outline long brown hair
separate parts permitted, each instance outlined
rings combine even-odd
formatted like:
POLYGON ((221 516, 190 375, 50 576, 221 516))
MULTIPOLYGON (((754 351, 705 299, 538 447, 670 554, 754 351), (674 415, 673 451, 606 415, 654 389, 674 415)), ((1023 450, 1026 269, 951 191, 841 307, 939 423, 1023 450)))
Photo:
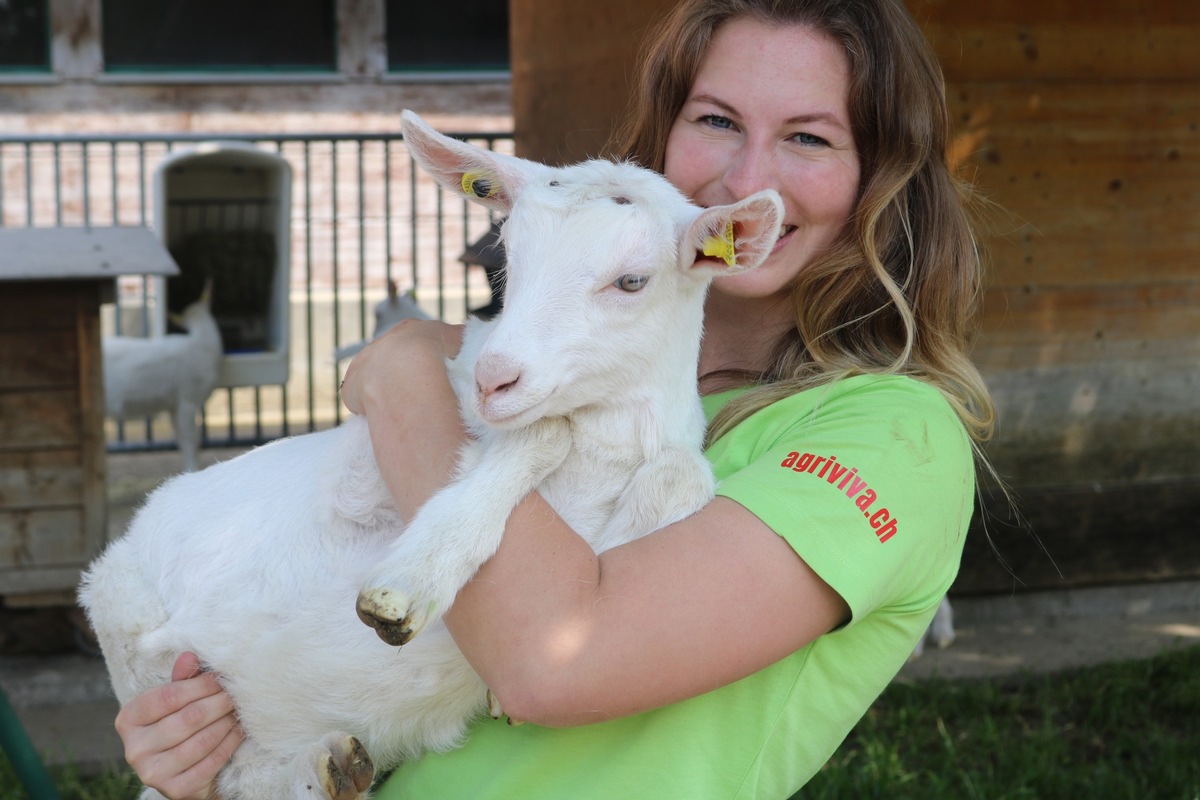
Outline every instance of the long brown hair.
POLYGON ((976 444, 991 437, 995 409, 984 381, 968 357, 974 316, 983 278, 982 261, 968 211, 973 193, 952 175, 945 161, 949 132, 943 76, 935 54, 900 0, 684 0, 661 21, 644 46, 640 83, 635 88, 630 113, 616 140, 614 154, 662 172, 668 135, 685 102, 713 35, 729 20, 748 17, 773 25, 802 25, 826 35, 843 47, 850 65, 849 114, 862 170, 854 214, 834 244, 797 275, 790 295, 796 327, 776 344, 774 362, 764 373, 743 373, 738 380, 756 388, 726 405, 709 429, 713 441, 752 413, 782 397, 850 375, 867 373, 908 375, 936 386, 953 405, 976 444))

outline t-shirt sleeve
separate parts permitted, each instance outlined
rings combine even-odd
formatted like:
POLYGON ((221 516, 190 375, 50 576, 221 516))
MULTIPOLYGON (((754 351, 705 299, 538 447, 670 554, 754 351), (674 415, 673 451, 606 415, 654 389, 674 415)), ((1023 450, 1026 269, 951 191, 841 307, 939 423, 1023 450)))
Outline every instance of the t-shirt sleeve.
POLYGON ((850 605, 854 621, 883 606, 916 609, 936 604, 956 575, 973 504, 974 476, 971 448, 964 429, 949 403, 935 390, 910 378, 894 378, 855 382, 853 378, 823 390, 820 399, 785 400, 759 412, 726 435, 736 438, 743 425, 749 426, 742 466, 721 479, 717 493, 743 505, 789 542, 798 555, 850 605))

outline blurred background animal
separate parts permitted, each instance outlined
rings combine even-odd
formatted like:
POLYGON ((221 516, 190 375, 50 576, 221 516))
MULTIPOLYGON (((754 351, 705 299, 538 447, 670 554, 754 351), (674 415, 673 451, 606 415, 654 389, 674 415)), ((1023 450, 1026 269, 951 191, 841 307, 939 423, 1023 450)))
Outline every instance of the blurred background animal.
POLYGON ((212 285, 207 283, 198 299, 172 318, 187 333, 148 337, 108 336, 102 342, 106 416, 119 420, 153 417, 162 412, 169 412, 182 458, 184 471, 196 471, 200 437, 198 414, 216 386, 223 350, 221 334, 210 308, 212 285))
MULTIPOLYGON (((389 280, 387 284, 387 297, 378 303, 374 309, 375 325, 371 339, 377 338, 400 321, 407 318, 430 319, 429 315, 418 306, 415 296, 415 288, 399 294, 395 280, 389 280)), ((340 361, 356 354, 369 343, 368 339, 338 348, 335 352, 335 361, 340 361)))

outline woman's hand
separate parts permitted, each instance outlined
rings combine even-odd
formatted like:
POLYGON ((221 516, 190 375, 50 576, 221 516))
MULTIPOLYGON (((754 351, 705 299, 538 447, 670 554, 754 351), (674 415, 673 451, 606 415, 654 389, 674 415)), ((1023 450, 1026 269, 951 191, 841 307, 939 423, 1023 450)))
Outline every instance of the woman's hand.
POLYGON ((407 319, 394 326, 358 353, 350 364, 340 389, 341 399, 348 409, 355 414, 366 414, 371 401, 378 400, 390 404, 398 397, 433 380, 443 379, 445 359, 455 357, 461 346, 463 328, 438 321, 407 319))
POLYGON ((215 779, 244 737, 231 698, 221 687, 213 674, 202 671, 196 654, 184 653, 176 661, 172 671, 172 682, 148 691, 134 698, 121 709, 116 718, 115 727, 125 747, 125 757, 144 785, 155 789, 173 800, 210 800, 215 797, 215 779))

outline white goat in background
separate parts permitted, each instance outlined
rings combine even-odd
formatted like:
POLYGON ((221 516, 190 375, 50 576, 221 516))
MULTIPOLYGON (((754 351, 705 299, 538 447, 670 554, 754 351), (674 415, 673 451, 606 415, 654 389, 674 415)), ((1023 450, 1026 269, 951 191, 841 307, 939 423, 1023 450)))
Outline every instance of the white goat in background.
POLYGON ((211 283, 207 283, 199 299, 187 306, 179 316, 172 319, 188 333, 149 337, 108 336, 102 340, 103 377, 106 415, 117 420, 151 417, 163 412, 170 413, 185 472, 197 470, 200 435, 197 416, 216 386, 223 350, 220 330, 210 311, 211 283))
MULTIPOLYGON (((430 319, 429 315, 416 303, 415 288, 400 294, 395 280, 388 280, 387 285, 387 297, 374 306, 374 327, 371 339, 377 338, 402 320, 410 318, 430 319)), ((354 355, 365 347, 371 340, 364 340, 342 346, 335 351, 335 361, 340 361, 354 355)))
POLYGON ((498 545, 509 510, 535 487, 598 551, 691 514, 711 498, 714 480, 700 449, 705 425, 695 382, 703 299, 711 277, 757 267, 777 240, 783 206, 773 191, 731 205, 700 210, 658 175, 629 164, 596 161, 558 169, 486 151, 441 135, 406 111, 402 127, 412 156, 444 186, 507 215, 504 234, 510 266, 506 305, 500 318, 468 323, 462 351, 449 365, 462 412, 476 439, 465 447, 458 476, 407 522, 400 518, 375 464, 365 422, 355 417, 337 429, 278 441, 195 474, 177 477, 154 493, 129 528, 89 569, 80 595, 97 632, 119 701, 166 681, 178 653, 193 650, 233 696, 247 738, 219 777, 217 791, 226 800, 323 796, 336 800, 365 798, 373 773, 427 750, 460 744, 470 720, 489 707, 487 689, 454 645, 439 615, 498 545), (390 589, 365 593, 368 617, 392 643, 417 637, 397 652, 356 619, 356 599, 366 586, 390 589), (409 617, 405 598, 430 614, 409 617))
POLYGON ((929 627, 918 641, 909 660, 919 659, 923 655, 927 642, 932 642, 939 649, 949 648, 956 638, 953 620, 953 610, 948 597, 943 597, 929 627))

